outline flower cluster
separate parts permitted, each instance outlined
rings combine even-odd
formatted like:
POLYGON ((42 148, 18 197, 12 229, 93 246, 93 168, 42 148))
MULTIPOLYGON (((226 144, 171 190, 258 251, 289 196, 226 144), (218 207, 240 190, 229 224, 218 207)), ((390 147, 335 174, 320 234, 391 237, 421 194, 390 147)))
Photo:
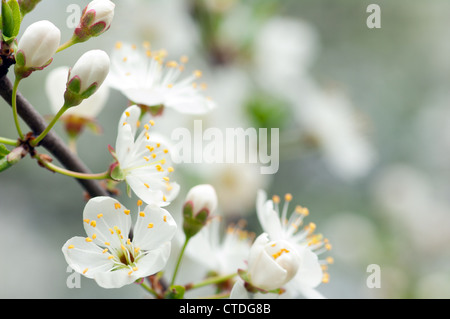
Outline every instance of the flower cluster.
MULTIPOLYGON (((177 115, 204 115, 215 109, 216 105, 206 94, 207 84, 201 81, 202 72, 194 69, 185 76, 188 59, 185 55, 176 60, 167 60, 167 50, 154 50, 148 41, 138 45, 125 42, 117 42, 111 54, 97 49, 87 51, 79 57, 72 67, 62 66, 49 71, 45 88, 54 115, 42 132, 22 133, 18 119, 17 102, 17 89, 19 82, 50 66, 57 53, 101 35, 110 28, 114 16, 115 4, 108 0, 93 0, 86 6, 71 38, 61 45, 61 32, 54 24, 46 20, 34 23, 25 30, 15 49, 15 80, 12 100, 13 114, 19 137, 16 149, 10 152, 0 144, 0 170, 7 168, 29 154, 48 170, 82 180, 102 180, 98 187, 108 195, 89 196, 81 216, 86 236, 70 238, 62 247, 63 255, 68 265, 76 272, 95 281, 101 288, 119 288, 134 283, 144 287, 154 298, 181 298, 188 297, 205 288, 215 297, 246 298, 323 297, 316 289, 323 282, 328 282, 327 266, 333 262, 332 257, 320 258, 321 254, 331 250, 330 242, 320 234, 315 233, 316 227, 314 223, 303 224, 310 211, 300 205, 290 211, 289 205, 293 195, 286 194, 283 205, 278 195, 269 199, 263 190, 259 190, 255 205, 261 233, 246 230, 246 220, 230 220, 222 213, 217 188, 208 183, 201 183, 189 188, 179 209, 173 204, 184 190, 175 172, 177 168, 172 158, 173 147, 170 139, 158 131, 158 121, 166 115, 166 108, 173 109, 177 115), (123 107, 117 122, 115 144, 106 146, 111 155, 105 173, 96 174, 68 170, 53 164, 51 156, 39 153, 39 145, 58 121, 63 121, 69 137, 74 140, 87 124, 97 126, 96 119, 106 105, 111 87, 121 93, 130 103, 123 107), (135 200, 137 209, 128 209, 125 200, 135 200), (119 200, 121 184, 129 197, 119 200)), ((22 16, 32 10, 39 1, 21 1, 22 16)))

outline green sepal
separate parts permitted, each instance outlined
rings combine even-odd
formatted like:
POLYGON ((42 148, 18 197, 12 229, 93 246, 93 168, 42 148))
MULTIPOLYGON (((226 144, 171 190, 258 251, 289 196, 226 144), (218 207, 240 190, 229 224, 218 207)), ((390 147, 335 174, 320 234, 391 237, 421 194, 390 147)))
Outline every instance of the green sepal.
POLYGON ((164 297, 166 298, 164 299, 184 299, 185 289, 183 286, 176 285, 174 285, 169 288, 164 297))
POLYGON ((21 50, 17 52, 15 56, 16 65, 21 66, 25 66, 26 60, 25 61, 25 56, 22 50, 21 50))
POLYGON ((110 176, 113 180, 118 181, 122 181, 125 179, 125 175, 118 164, 116 163, 118 165, 112 164, 110 170, 110 176))
POLYGON ((194 215, 192 202, 187 202, 183 208, 183 230, 187 238, 190 238, 197 234, 205 225, 207 221, 210 212, 206 208, 200 211, 194 215))
POLYGON ((81 81, 79 77, 77 76, 76 76, 70 80, 67 84, 67 89, 68 89, 73 93, 77 94, 80 93, 81 87, 81 81))
POLYGON ((92 85, 88 87, 85 91, 81 93, 81 97, 82 99, 86 99, 93 95, 97 90, 99 86, 97 83, 93 83, 92 85))

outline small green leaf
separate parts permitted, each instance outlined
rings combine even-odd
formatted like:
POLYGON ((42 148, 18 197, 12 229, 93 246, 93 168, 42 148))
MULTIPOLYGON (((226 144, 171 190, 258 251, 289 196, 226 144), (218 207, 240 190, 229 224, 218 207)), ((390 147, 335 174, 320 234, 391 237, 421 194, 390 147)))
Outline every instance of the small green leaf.
POLYGON ((5 145, 1 144, 0 145, 0 159, 4 157, 10 153, 10 152, 6 147, 5 145))
POLYGON ((122 170, 121 170, 119 165, 115 165, 111 170, 110 175, 113 180, 118 181, 123 181, 125 178, 125 176, 122 170))
POLYGON ((14 28, 14 21, 13 12, 11 8, 6 1, 7 0, 2 0, 2 30, 3 36, 8 38, 12 37, 14 28))
POLYGON ((16 38, 19 33, 22 20, 22 17, 19 4, 18 4, 17 0, 10 0, 8 3, 9 7, 11 8, 14 22, 13 31, 13 32, 12 36, 16 38))

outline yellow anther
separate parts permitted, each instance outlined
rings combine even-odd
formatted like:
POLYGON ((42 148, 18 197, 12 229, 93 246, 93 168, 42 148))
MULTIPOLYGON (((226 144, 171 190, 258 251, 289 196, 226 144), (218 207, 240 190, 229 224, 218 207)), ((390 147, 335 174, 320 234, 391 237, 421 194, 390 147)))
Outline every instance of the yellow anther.
POLYGON ((151 187, 146 183, 144 183, 144 186, 149 189, 151 187))
POLYGON ((133 272, 132 269, 129 273, 128 271, 128 274, 130 277, 133 272))
POLYGON ((128 237, 127 241, 127 245, 131 245, 131 241, 128 237))
POLYGON ((130 210, 124 210, 124 214, 129 215, 130 214, 130 210))
POLYGON ((132 44, 131 48, 133 49, 131 50, 136 50, 137 48, 138 47, 134 44, 132 44))
POLYGON ((145 132, 145 136, 148 141, 150 138, 150 136, 148 132, 145 132))
POLYGON ((148 129, 150 128, 148 124, 145 124, 144 127, 146 130, 150 130, 148 129))
POLYGON ((110 257, 109 255, 107 259, 109 259, 110 260, 116 258, 112 255, 110 255, 110 257))
POLYGON ((146 147, 151 153, 154 149, 154 147, 150 146, 151 145, 147 145, 146 147))
POLYGON ((138 120, 136 123, 137 128, 139 128, 141 124, 142 123, 138 120))
POLYGON ((123 45, 122 42, 116 42, 115 47, 117 49, 121 49, 123 45))
POLYGON ((110 243, 108 242, 103 243, 107 246, 110 246, 110 243))
POLYGON ((126 57, 124 57, 123 60, 123 62, 127 62, 128 58, 126 57))
POLYGON ((95 233, 92 235, 92 239, 96 239, 97 235, 95 233))
POLYGON ((92 239, 88 237, 86 237, 85 241, 88 242, 92 242, 92 239))
POLYGON ((126 110, 125 114, 128 118, 130 115, 131 114, 127 111, 126 110))
POLYGON ((126 247, 122 244, 121 243, 121 248, 122 250, 126 250, 126 247))
POLYGON ((117 209, 121 208, 121 207, 120 203, 115 203, 114 205, 115 209, 117 209))
POLYGON ((113 227, 117 234, 121 234, 121 230, 117 227, 119 226, 115 226, 113 227))
POLYGON ((89 268, 84 269, 82 273, 85 274, 87 274, 85 273, 89 270, 88 269, 89 268))
POLYGON ((179 64, 175 61, 169 61, 166 63, 166 67, 172 68, 176 68, 178 65, 179 64))
POLYGON ((200 86, 202 90, 206 90, 207 88, 207 84, 205 83, 201 83, 200 86))
POLYGON ((285 195, 285 201, 289 201, 288 202, 292 200, 293 198, 291 194, 289 193, 285 195))
POLYGON ((109 228, 110 233, 113 234, 114 234, 114 233, 113 229, 109 228))
POLYGON ((192 86, 194 89, 197 89, 198 85, 195 81, 194 83, 193 81, 192 86))
POLYGON ((326 244, 324 245, 326 246, 324 246, 327 251, 328 249, 328 251, 332 249, 332 245, 328 243, 326 244))
POLYGON ((150 159, 146 156, 142 157, 145 159, 143 160, 149 161, 150 159))
POLYGON ((145 213, 142 211, 140 212, 139 213, 140 218, 141 217, 145 217, 145 213))
POLYGON ((329 264, 333 264, 334 262, 334 258, 330 256, 326 258, 326 262, 329 264))
POLYGON ((154 226, 154 224, 153 223, 149 223, 147 228, 153 228, 154 226))
POLYGON ((127 125, 128 123, 127 122, 123 122, 123 126, 127 125))
POLYGON ((90 221, 89 219, 84 219, 83 221, 87 223, 91 222, 90 221))
POLYGON ((169 177, 163 177, 163 181, 164 180, 168 182, 170 181, 169 177))
POLYGON ((280 197, 277 195, 273 195, 272 199, 274 203, 278 204, 280 201, 280 197))
POLYGON ((164 158, 163 157, 160 161, 162 165, 166 164, 166 159, 164 158))
POLYGON ((74 245, 70 245, 69 244, 68 249, 73 249, 74 247, 74 245))
POLYGON ((328 273, 325 273, 323 274, 322 283, 329 283, 330 278, 328 273))
POLYGON ((162 145, 160 143, 156 143, 156 147, 158 148, 162 145))
POLYGON ((106 248, 101 252, 104 253, 108 252, 108 249, 106 248))
POLYGON ((174 187, 169 184, 167 184, 166 190, 169 191, 171 191, 173 188, 174 187))
POLYGON ((188 57, 184 55, 185 56, 183 56, 180 58, 180 62, 184 64, 188 62, 189 58, 188 57))
POLYGON ((151 50, 146 50, 146 56, 150 58, 152 55, 152 54, 151 50))
POLYGON ((167 87, 169 88, 173 88, 173 84, 168 84, 167 87))
POLYGON ((288 250, 284 248, 281 249, 276 253, 271 256, 275 259, 276 259, 283 253, 289 253, 289 250, 288 250))
MULTIPOLYGON (((164 194, 163 196, 163 201, 166 202, 167 200, 166 196, 164 194)), ((164 217, 165 217, 165 216, 164 215, 164 217)))
POLYGON ((173 172, 174 170, 174 168, 172 167, 168 167, 167 171, 168 169, 168 172, 173 172))
POLYGON ((96 221, 94 220, 93 219, 90 223, 90 224, 92 227, 96 227, 96 221))
POLYGON ((145 49, 149 49, 151 47, 151 43, 148 41, 144 41, 142 44, 142 45, 145 49))
POLYGON ((202 76, 202 72, 200 70, 196 70, 195 72, 194 70, 194 75, 198 78, 202 76))
MULTIPOLYGON (((167 222, 167 217, 165 214, 163 217, 163 221, 166 222, 167 222)), ((164 198, 164 200, 165 200, 165 199, 164 198)))
POLYGON ((104 216, 103 215, 103 213, 102 215, 101 213, 97 215, 97 219, 98 217, 99 219, 104 216))
POLYGON ((154 126, 155 124, 154 120, 150 120, 149 123, 151 126, 154 126))
POLYGON ((139 247, 136 247, 134 250, 135 253, 138 253, 140 249, 139 247))
POLYGON ((163 151, 166 155, 169 151, 168 149, 164 149, 163 151))
POLYGON ((156 154, 152 154, 152 158, 154 159, 158 156, 156 154))
POLYGON ((138 200, 137 202, 137 206, 142 206, 143 203, 142 200, 138 200))
POLYGON ((132 271, 137 271, 138 270, 138 266, 137 268, 136 266, 132 268, 134 270, 132 271))

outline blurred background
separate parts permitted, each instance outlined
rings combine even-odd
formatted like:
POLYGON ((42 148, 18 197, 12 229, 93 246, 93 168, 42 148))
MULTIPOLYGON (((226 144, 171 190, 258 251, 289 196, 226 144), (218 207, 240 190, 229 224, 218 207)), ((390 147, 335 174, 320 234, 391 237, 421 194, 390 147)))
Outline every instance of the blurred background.
MULTIPOLYGON (((52 65, 22 82, 19 89, 43 116, 52 113, 44 86, 47 74, 56 66, 73 65, 80 55, 91 48, 111 52, 116 41, 139 43, 150 41, 153 48, 165 48, 174 59, 187 54, 191 69, 202 69, 209 94, 219 107, 203 119, 212 127, 280 128, 280 167, 275 175, 260 175, 258 165, 180 165, 177 178, 182 187, 179 197, 168 209, 176 216, 189 188, 198 183, 211 183, 217 188, 221 213, 231 220, 246 218, 250 230, 260 232, 255 215, 255 198, 257 189, 264 189, 269 195, 291 193, 294 203, 308 207, 311 213, 307 220, 317 223, 317 230, 330 240, 335 264, 329 267, 330 281, 317 289, 328 298, 450 298, 450 125, 450 32, 450 3, 444 0, 422 1, 418 0, 378 1, 352 0, 342 1, 252 0, 117 0, 113 25, 107 33, 57 54, 52 65), (365 23, 370 14, 365 10, 373 2, 381 7, 381 28, 369 29, 365 23), (380 265, 382 287, 370 289, 366 283, 370 264, 380 265)), ((116 290, 104 290, 87 278, 81 278, 81 289, 67 289, 66 280, 69 275, 61 248, 68 238, 84 235, 81 216, 85 204, 83 190, 76 181, 39 168, 29 157, 0 175, 0 240, 4 249, 0 261, 0 298, 142 298, 145 294, 139 287, 132 285, 116 290)), ((93 172, 103 172, 112 161, 106 145, 115 145, 117 122, 128 101, 118 92, 111 89, 108 101, 97 119, 102 131, 99 135, 87 130, 78 139, 78 155, 93 172)), ((63 42, 72 36, 74 3, 82 9, 90 1, 44 0, 24 19, 20 35, 33 22, 47 18, 60 28, 63 42)), ((157 128, 168 135, 175 128, 190 125, 195 118, 168 111, 157 123, 157 128)), ((9 105, 1 101, 0 136, 15 138, 15 130, 9 105)), ((119 200, 131 207, 136 201, 122 193, 119 200)), ((55 129, 62 138, 68 138, 59 124, 55 129)))

